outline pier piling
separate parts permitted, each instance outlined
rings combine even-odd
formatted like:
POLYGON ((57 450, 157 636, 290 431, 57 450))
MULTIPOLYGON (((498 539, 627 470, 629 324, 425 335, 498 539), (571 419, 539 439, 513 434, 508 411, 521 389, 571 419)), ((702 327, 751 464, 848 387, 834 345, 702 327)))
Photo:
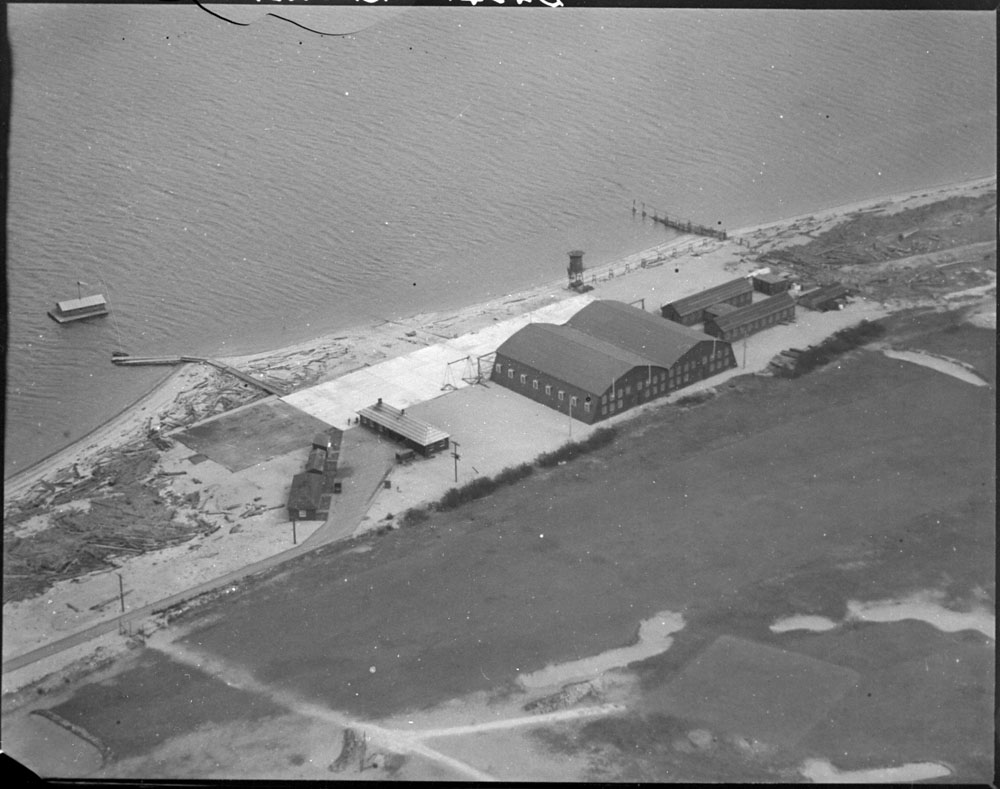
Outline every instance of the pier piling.
MULTIPOLYGON (((704 236, 721 240, 727 240, 726 231, 694 223, 688 220, 671 219, 669 215, 651 207, 651 215, 652 221, 684 233, 704 236)), ((642 219, 646 218, 648 214, 646 204, 642 202, 642 219)), ((633 215, 635 212, 635 201, 633 201, 633 215)))

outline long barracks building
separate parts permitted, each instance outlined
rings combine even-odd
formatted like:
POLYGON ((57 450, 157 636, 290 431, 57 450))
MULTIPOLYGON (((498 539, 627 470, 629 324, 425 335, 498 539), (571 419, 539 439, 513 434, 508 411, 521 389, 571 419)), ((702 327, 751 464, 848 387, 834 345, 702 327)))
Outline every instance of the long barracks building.
POLYGON ((687 326, 705 321, 705 309, 723 302, 736 307, 746 306, 752 302, 753 284, 747 278, 738 278, 661 306, 662 317, 687 326))
POLYGON ((584 422, 593 423, 736 366, 731 344, 620 302, 599 299, 585 306, 564 324, 533 323, 520 329, 498 348, 491 377, 494 382, 584 422))
POLYGON ((727 341, 734 341, 781 323, 795 321, 795 301, 788 292, 783 292, 760 301, 740 308, 734 308, 729 305, 720 305, 708 309, 704 325, 705 333, 727 341))

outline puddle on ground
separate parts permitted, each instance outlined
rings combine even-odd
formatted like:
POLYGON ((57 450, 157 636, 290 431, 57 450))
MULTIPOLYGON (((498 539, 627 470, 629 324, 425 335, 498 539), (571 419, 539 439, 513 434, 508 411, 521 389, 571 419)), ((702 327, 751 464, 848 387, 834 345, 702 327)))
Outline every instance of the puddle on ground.
POLYGON ((830 761, 823 759, 807 759, 800 769, 802 775, 815 783, 908 783, 951 775, 951 770, 943 765, 935 762, 910 763, 896 767, 878 768, 863 770, 840 771, 832 765, 830 761))
POLYGON ((562 684, 572 680, 593 678, 608 670, 624 666, 632 662, 650 657, 667 650, 672 644, 671 634, 683 629, 685 623, 682 615, 668 611, 663 611, 640 623, 638 643, 632 646, 609 650, 594 656, 560 664, 551 665, 530 674, 521 675, 520 682, 526 688, 540 688, 562 684))
POLYGON ((882 349, 883 354, 888 357, 924 366, 952 376, 968 383, 978 386, 988 386, 988 383, 961 364, 951 360, 925 353, 910 351, 900 351, 888 349, 882 349))
POLYGON ((848 620, 856 620, 872 622, 890 622, 908 619, 916 619, 924 621, 945 632, 956 632, 964 630, 977 630, 989 638, 995 639, 995 615, 984 608, 978 608, 969 612, 958 612, 945 608, 921 594, 900 600, 873 601, 866 603, 855 601, 848 601, 848 620))
POLYGON ((805 630, 817 632, 821 632, 833 629, 838 626, 838 623, 826 617, 813 615, 800 615, 782 618, 776 621, 770 627, 770 631, 778 633, 799 630, 805 630))
MULTIPOLYGON (((844 621, 861 621, 883 623, 914 619, 926 622, 943 632, 956 632, 964 630, 976 630, 995 641, 995 616, 986 608, 981 606, 967 612, 954 611, 944 607, 934 600, 934 592, 923 592, 903 599, 862 602, 858 601, 847 601, 848 614, 844 621)), ((821 632, 833 629, 841 624, 823 616, 802 615, 786 617, 777 620, 770 627, 770 631, 778 633, 799 630, 821 632)))

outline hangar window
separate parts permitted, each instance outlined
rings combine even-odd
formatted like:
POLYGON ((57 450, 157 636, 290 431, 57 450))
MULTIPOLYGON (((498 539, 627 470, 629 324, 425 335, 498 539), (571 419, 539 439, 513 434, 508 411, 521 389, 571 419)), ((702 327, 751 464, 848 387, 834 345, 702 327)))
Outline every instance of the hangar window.
POLYGON ((514 375, 514 371, 513 368, 509 368, 511 369, 508 369, 508 378, 513 379, 514 375))
POLYGON ((521 384, 525 384, 527 382, 527 378, 526 374, 520 374, 519 379, 521 384))
POLYGON ((495 370, 498 374, 502 372, 502 364, 496 362, 495 366, 495 370))
POLYGON ((641 390, 643 386, 643 381, 640 379, 641 380, 637 381, 637 385, 636 385, 638 390, 641 390))
POLYGON ((534 390, 538 390, 539 388, 539 383, 537 379, 533 379, 532 385, 534 390))
POLYGON ((552 392, 552 388, 551 385, 545 385, 545 394, 549 396, 551 396, 552 392))
POLYGON ((585 400, 584 405, 584 410, 586 413, 590 413, 591 409, 591 404, 590 400, 585 400))
POLYGON ((559 390, 557 396, 559 401, 563 401, 564 399, 564 394, 565 394, 563 390, 559 390))
POLYGON ((608 399, 608 396, 606 392, 602 397, 601 400, 602 404, 606 404, 608 399))

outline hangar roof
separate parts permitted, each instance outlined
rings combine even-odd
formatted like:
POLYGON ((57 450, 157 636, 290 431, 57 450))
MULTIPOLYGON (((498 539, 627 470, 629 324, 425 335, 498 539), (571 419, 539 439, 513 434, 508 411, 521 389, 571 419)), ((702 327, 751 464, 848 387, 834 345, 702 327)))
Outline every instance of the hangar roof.
POLYGON ((590 303, 573 315, 565 325, 534 323, 524 327, 513 335, 498 348, 498 353, 546 373, 569 384, 594 393, 600 393, 609 388, 612 382, 633 368, 650 366, 669 368, 684 354, 701 341, 720 342, 715 338, 622 303, 609 300, 599 300, 590 303))
POLYGON ((669 367, 696 344, 702 341, 715 341, 715 338, 624 303, 610 300, 597 300, 585 306, 569 319, 565 325, 579 330, 642 357, 641 364, 669 367))
POLYGON ((498 353, 546 373, 569 384, 590 392, 599 393, 609 388, 612 382, 636 366, 644 366, 650 363, 644 358, 571 327, 545 323, 532 323, 519 330, 498 348, 498 353))

